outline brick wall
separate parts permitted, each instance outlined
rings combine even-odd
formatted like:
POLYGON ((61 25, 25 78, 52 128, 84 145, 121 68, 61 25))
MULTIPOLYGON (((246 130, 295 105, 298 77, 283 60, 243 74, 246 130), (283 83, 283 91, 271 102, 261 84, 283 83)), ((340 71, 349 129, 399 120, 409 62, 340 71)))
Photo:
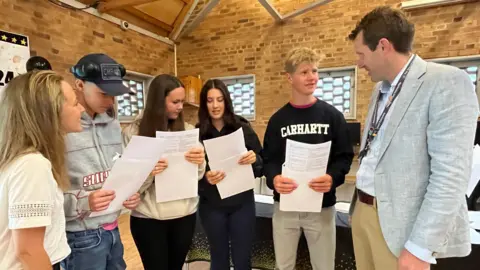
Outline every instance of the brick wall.
MULTIPOLYGON (((318 7, 281 25, 275 23, 273 18, 267 12, 256 0, 222 0, 196 29, 181 40, 178 49, 178 75, 200 75, 204 79, 211 77, 251 74, 256 74, 256 121, 252 123, 258 134, 262 139, 269 117, 289 99, 290 91, 285 81, 282 69, 285 52, 296 46, 309 46, 320 52, 323 57, 320 68, 348 66, 355 64, 355 56, 351 43, 345 39, 361 17, 376 6, 386 4, 397 6, 401 1, 382 1, 336 0, 326 5, 318 7)), ((406 13, 416 25, 416 35, 414 50, 423 58, 433 58, 472 55, 480 54, 480 2, 419 10, 406 13)), ((357 85, 357 121, 364 122, 373 85, 365 71, 358 72, 357 85)), ((287 14, 313 1, 310 0, 270 1, 281 14, 287 14)), ((186 106, 187 119, 193 119, 197 109, 186 106)))
POLYGON ((72 81, 73 77, 67 70, 84 55, 90 53, 106 53, 130 70, 147 74, 174 73, 174 60, 173 47, 154 39, 132 31, 124 31, 117 25, 82 11, 74 11, 59 7, 45 0, 9 0, 0 2, 0 29, 29 36, 31 55, 39 55, 45 57, 51 62, 53 69, 65 75, 68 80, 72 81))

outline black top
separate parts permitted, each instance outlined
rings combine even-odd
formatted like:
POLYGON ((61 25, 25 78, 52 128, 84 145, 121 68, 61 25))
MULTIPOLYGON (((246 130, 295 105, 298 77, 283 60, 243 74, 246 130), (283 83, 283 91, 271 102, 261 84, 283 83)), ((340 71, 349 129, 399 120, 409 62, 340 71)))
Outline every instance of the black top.
POLYGON ((349 136, 346 122, 342 113, 334 107, 323 101, 317 100, 313 105, 304 107, 295 107, 288 103, 276 112, 270 119, 265 133, 263 154, 264 164, 264 170, 268 187, 274 191, 274 200, 279 201, 280 197, 278 193, 274 190, 273 182, 274 177, 281 174, 283 164, 285 160, 286 138, 299 142, 314 144, 332 141, 329 161, 327 167, 327 172, 333 179, 333 183, 331 191, 324 194, 323 203, 322 207, 329 207, 336 204, 335 188, 343 184, 345 180, 345 176, 349 171, 354 156, 353 149, 349 136))
MULTIPOLYGON (((255 132, 248 121, 242 117, 236 115, 237 125, 235 126, 224 126, 222 130, 218 131, 215 127, 211 126, 205 135, 200 138, 201 141, 219 137, 229 134, 237 130, 241 127, 243 130, 245 141, 245 145, 248 150, 253 150, 256 154, 256 162, 252 166, 255 177, 261 177, 263 174, 263 162, 260 154, 262 149, 261 144, 255 132)), ((204 176, 199 183, 199 187, 200 203, 207 203, 211 206, 216 207, 228 207, 237 206, 249 201, 254 201, 254 195, 253 190, 249 190, 227 198, 222 200, 217 189, 216 185, 211 185, 204 176)), ((211 171, 207 162, 206 172, 211 171)), ((208 156, 205 157, 208 163, 208 156)))

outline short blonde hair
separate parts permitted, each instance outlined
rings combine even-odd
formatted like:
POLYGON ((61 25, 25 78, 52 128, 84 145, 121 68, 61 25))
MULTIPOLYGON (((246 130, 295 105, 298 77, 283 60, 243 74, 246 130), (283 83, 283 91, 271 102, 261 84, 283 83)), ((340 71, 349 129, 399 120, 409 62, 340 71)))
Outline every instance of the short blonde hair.
POLYGON ((319 55, 313 50, 309 48, 303 47, 298 47, 300 48, 295 48, 290 51, 287 55, 285 63, 285 71, 289 73, 294 73, 300 64, 305 63, 307 63, 317 65, 320 59, 319 55))
POLYGON ((31 153, 39 152, 50 161, 54 178, 61 189, 66 190, 70 182, 67 176, 65 164, 65 134, 62 130, 61 119, 65 98, 62 87, 63 77, 52 71, 35 71, 20 75, 11 80, 6 88, 0 101, 0 172, 19 157, 31 153))

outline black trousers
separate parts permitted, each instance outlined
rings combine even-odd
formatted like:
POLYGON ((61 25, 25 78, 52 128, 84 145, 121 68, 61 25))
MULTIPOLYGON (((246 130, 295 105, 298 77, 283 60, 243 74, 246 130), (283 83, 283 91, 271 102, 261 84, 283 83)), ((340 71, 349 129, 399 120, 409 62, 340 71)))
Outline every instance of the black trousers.
POLYGON ((131 216, 130 222, 131 233, 141 258, 145 270, 181 270, 183 266, 192 241, 195 228, 196 218, 196 213, 191 215, 176 219, 168 220, 160 220, 143 218, 139 218, 131 216))
POLYGON ((199 210, 201 222, 209 242, 211 258, 211 270, 221 270, 230 269, 230 246, 231 248, 232 260, 235 270, 247 270, 251 269, 251 255, 253 242, 254 238, 256 217, 255 212, 255 203, 253 200, 234 207, 226 207, 218 208, 212 207, 205 203, 200 205, 199 210))
POLYGON ((58 264, 55 264, 51 267, 53 267, 53 270, 61 270, 60 263, 56 263, 58 264))

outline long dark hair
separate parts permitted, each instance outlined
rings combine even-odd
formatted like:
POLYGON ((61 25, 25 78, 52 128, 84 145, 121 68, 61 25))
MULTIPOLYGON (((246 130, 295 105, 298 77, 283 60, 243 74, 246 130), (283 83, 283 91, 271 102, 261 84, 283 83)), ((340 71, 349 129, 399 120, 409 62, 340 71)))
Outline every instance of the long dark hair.
POLYGON ((173 120, 169 120, 166 111, 166 98, 171 91, 177 88, 184 86, 180 80, 173 76, 167 74, 163 74, 155 77, 150 84, 148 91, 146 106, 139 124, 139 130, 138 134, 141 136, 156 137, 155 131, 180 131, 185 130, 183 118, 183 110, 179 115, 177 119, 173 120))
POLYGON ((226 85, 221 80, 215 79, 211 79, 206 82, 202 88, 200 95, 200 103, 198 113, 200 138, 204 138, 207 136, 208 132, 212 126, 212 122, 208 110, 207 105, 208 99, 207 101, 208 92, 212 89, 217 89, 221 91, 224 99, 224 111, 223 118, 225 127, 236 129, 240 127, 239 122, 234 112, 232 101, 228 90, 226 85))

